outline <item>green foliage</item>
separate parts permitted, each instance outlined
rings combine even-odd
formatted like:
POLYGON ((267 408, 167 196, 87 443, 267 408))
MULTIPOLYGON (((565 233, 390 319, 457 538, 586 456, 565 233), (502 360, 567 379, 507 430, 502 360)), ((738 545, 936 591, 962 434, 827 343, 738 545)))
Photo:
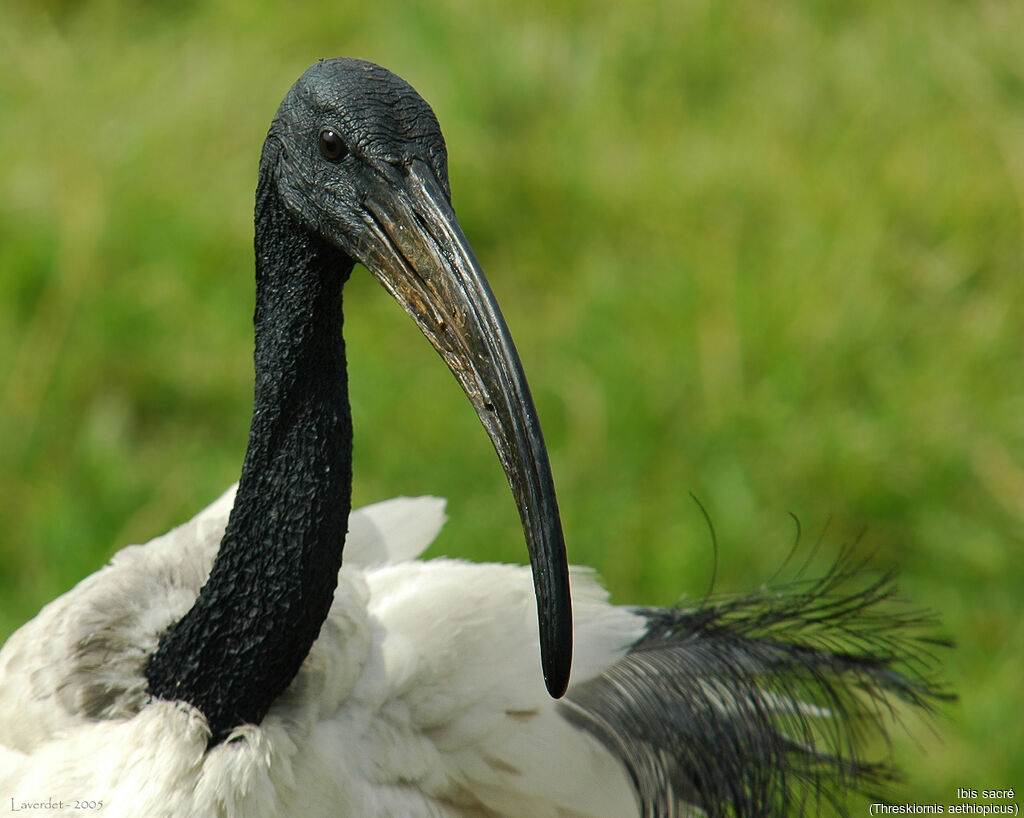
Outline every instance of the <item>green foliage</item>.
MULTIPOLYGON (((939 612, 959 648, 940 657, 962 700, 894 749, 910 775, 901 793, 914 802, 951 801, 957 787, 1018 787, 1023 783, 1024 573, 1024 152, 1024 5, 1011 2, 607 2, 273 3, 236 0, 220 3, 50 2, 0 5, 0 523, 0 639, 127 543, 145 541, 191 515, 236 478, 245 446, 251 390, 251 207, 259 147, 272 113, 291 82, 317 57, 347 54, 380 62, 410 80, 436 108, 449 144, 455 207, 507 314, 546 425, 572 560, 598 567, 618 602, 666 603, 705 592, 712 570, 711 538, 691 491, 707 506, 718 536, 720 589, 750 588, 774 573, 791 546, 795 513, 809 543, 827 528, 815 567, 865 528, 858 546, 882 569, 901 565, 906 596, 939 612)), ((493 560, 523 560, 515 510, 497 463, 467 403, 413 326, 370 278, 357 272, 346 303, 357 441, 356 500, 432 492, 449 497, 451 520, 434 552, 493 560)))

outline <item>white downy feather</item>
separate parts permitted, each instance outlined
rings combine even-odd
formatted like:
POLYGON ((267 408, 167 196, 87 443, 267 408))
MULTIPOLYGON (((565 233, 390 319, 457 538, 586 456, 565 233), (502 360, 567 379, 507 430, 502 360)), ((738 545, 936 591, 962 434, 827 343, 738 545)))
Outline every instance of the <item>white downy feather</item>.
MULTIPOLYGON (((190 705, 149 699, 142 670, 162 631, 188 610, 208 574, 233 501, 233 488, 192 520, 143 546, 125 547, 109 564, 54 601, 12 636, 0 654, 0 805, 64 801, 64 809, 41 808, 38 815, 81 815, 73 800, 102 801, 104 818, 135 816, 397 816, 586 816, 615 818, 636 813, 636 800, 623 769, 594 738, 563 720, 543 687, 539 666, 533 586, 528 567, 444 560, 415 561, 444 524, 444 502, 436 498, 398 498, 353 512, 333 607, 302 669, 260 725, 246 725, 207 753, 205 719, 190 705)), ((576 628, 575 683, 584 681, 623 655, 644 629, 642 617, 611 605, 591 573, 578 569, 572 574, 576 628)))

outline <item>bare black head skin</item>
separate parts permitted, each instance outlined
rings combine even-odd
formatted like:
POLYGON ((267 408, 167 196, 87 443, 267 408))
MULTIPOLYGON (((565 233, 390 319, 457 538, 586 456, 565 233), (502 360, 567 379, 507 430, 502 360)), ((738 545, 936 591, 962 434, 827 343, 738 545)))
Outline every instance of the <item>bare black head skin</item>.
POLYGON ((539 615, 542 666, 548 690, 557 698, 567 688, 572 649, 572 629, 567 567, 558 510, 544 441, 519 358, 495 300, 451 208, 444 139, 432 109, 407 83, 379 66, 355 59, 332 59, 311 66, 288 92, 272 123, 261 156, 256 202, 255 402, 249 442, 234 506, 210 576, 191 610, 165 632, 144 671, 153 697, 190 702, 207 717, 213 746, 241 724, 258 723, 298 671, 318 635, 333 599, 350 510, 352 434, 342 327, 342 289, 356 262, 363 263, 407 310, 449 366, 475 408, 496 449, 518 504, 533 568, 539 615))

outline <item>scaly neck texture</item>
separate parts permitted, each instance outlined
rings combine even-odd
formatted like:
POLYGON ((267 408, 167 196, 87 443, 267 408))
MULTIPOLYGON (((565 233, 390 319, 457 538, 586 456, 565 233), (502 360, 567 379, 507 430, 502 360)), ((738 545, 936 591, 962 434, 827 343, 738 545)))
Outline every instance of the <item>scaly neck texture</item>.
POLYGON ((220 742, 239 724, 260 722, 276 698, 294 678, 319 633, 333 600, 351 503, 352 431, 342 331, 342 287, 353 266, 348 258, 299 227, 286 212, 267 174, 261 174, 256 210, 255 400, 249 443, 232 512, 211 573, 192 609, 163 635, 145 670, 150 693, 158 698, 190 702, 206 716, 212 732, 210 746, 220 742))

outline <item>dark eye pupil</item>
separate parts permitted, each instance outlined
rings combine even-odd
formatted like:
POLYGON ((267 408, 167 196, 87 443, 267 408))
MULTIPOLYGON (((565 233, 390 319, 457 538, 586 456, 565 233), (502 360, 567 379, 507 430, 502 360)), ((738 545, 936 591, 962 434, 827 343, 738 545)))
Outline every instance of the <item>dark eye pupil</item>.
POLYGON ((325 128, 320 131, 319 145, 320 151, 323 156, 329 160, 333 161, 337 161, 343 158, 348 152, 346 145, 338 133, 333 128, 325 128))

